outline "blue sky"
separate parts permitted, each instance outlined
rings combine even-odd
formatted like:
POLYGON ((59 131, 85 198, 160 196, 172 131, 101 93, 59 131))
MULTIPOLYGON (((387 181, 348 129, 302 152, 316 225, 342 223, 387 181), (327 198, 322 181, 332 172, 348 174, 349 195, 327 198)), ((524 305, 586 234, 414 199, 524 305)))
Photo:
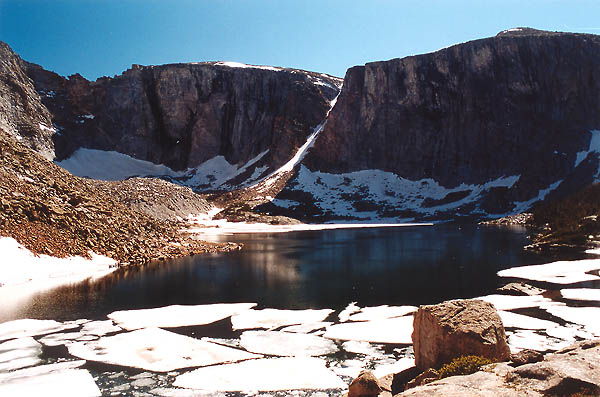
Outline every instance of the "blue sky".
POLYGON ((7 42, 22 58, 66 76, 78 72, 88 79, 119 74, 133 63, 146 65, 155 64, 225 60, 255 64, 293 67, 327 73, 343 77, 346 69, 354 65, 428 52, 453 44, 493 35, 510 27, 527 26, 543 29, 600 34, 600 0, 502 0, 419 1, 405 0, 295 0, 0 0, 0 40, 7 42))

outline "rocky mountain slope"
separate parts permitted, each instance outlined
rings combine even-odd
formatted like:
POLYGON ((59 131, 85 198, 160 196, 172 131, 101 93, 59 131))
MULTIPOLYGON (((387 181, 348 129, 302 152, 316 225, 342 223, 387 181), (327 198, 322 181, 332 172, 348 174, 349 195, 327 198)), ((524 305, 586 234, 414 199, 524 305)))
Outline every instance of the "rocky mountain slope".
MULTIPOLYGON (((511 29, 492 37, 457 45, 432 53, 353 67, 347 71, 342 91, 323 131, 295 177, 278 197, 286 205, 278 207, 283 214, 294 208, 317 215, 351 219, 393 218, 434 219, 465 216, 488 217, 524 211, 540 199, 557 197, 585 186, 598 178, 600 136, 600 36, 581 34, 543 32, 530 29, 511 29)), ((273 206, 264 210, 277 211, 273 206)))
POLYGON ((88 256, 90 251, 111 257, 123 264, 139 264, 152 260, 204 252, 211 252, 235 249, 237 245, 208 243, 192 239, 179 231, 183 226, 172 218, 177 214, 176 207, 180 205, 200 211, 207 206, 206 202, 188 189, 165 182, 135 179, 123 182, 104 182, 78 178, 48 161, 15 139, 13 135, 0 128, 0 236, 12 237, 34 253, 61 257, 77 255, 88 256), (171 210, 158 211, 164 205, 171 210), (144 191, 143 198, 139 198, 139 191, 144 191), (160 220, 161 216, 171 220, 160 220))

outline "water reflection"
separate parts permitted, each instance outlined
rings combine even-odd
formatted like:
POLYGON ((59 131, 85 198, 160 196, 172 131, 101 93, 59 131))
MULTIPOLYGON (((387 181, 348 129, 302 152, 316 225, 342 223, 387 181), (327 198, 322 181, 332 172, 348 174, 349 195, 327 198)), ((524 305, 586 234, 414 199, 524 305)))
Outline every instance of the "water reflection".
POLYGON ((260 306, 278 308, 341 308, 355 300, 361 305, 433 303, 452 298, 466 298, 489 293, 498 286, 496 272, 500 269, 525 264, 545 262, 552 259, 521 250, 527 242, 525 230, 464 225, 439 225, 434 227, 421 227, 311 231, 280 234, 238 235, 234 239, 245 244, 244 250, 232 253, 203 255, 138 267, 124 268, 101 280, 64 287, 30 296, 19 303, 4 304, 0 312, 0 321, 21 317, 50 318, 61 320, 80 318, 102 318, 110 311, 154 307, 174 304, 196 304, 226 302, 257 302, 260 306))

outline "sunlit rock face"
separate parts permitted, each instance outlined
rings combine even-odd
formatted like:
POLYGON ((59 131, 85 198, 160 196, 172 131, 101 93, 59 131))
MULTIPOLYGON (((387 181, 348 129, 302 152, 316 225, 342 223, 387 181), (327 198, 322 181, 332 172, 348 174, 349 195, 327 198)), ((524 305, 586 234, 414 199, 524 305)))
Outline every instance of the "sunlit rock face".
POLYGON ((50 114, 43 104, 38 93, 25 71, 25 64, 18 55, 14 53, 10 47, 4 43, 0 41, 0 127, 48 159, 54 158, 54 146, 51 137, 54 133, 50 114))
POLYGON ((78 74, 65 78, 28 63, 27 73, 33 81, 38 92, 53 92, 43 97, 43 102, 52 113, 61 134, 55 137, 58 159, 67 157, 79 147, 116 151, 136 158, 166 165, 176 170, 197 166, 217 156, 222 156, 231 164, 245 163, 269 149, 265 162, 276 167, 286 162, 312 131, 325 117, 330 101, 338 94, 341 80, 327 75, 291 69, 253 66, 226 62, 210 62, 148 66, 133 65, 132 69, 112 78, 104 77, 91 83, 78 74))
POLYGON ((420 219, 474 215, 480 217, 523 211, 539 200, 558 196, 582 187, 598 179, 598 133, 600 122, 600 36, 580 34, 544 32, 528 29, 506 31, 494 37, 463 43, 431 53, 352 67, 347 71, 342 91, 323 131, 303 163, 305 167, 278 198, 298 201, 303 211, 341 218, 386 217, 420 219), (336 206, 318 188, 331 191, 336 195, 336 206))

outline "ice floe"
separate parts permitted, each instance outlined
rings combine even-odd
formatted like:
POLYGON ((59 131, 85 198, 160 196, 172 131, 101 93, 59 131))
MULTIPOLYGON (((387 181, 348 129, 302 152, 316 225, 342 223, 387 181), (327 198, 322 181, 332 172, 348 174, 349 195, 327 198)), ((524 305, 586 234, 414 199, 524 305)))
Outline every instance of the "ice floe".
POLYGON ((581 289, 561 289, 560 292, 563 297, 567 299, 573 300, 588 301, 600 301, 600 289, 579 288, 581 289))
POLYGON ((78 369, 66 369, 59 371, 55 371, 39 375, 11 379, 6 381, 0 382, 0 395, 5 396, 30 396, 61 397, 92 397, 101 396, 101 393, 88 370, 78 369))
POLYGON ((157 308, 148 309, 117 311, 107 315, 121 327, 128 330, 132 330, 150 327, 157 327, 170 328, 197 325, 203 325, 212 323, 246 311, 257 305, 254 303, 221 303, 219 304, 195 305, 175 305, 157 308))
POLYGON ((239 350, 195 339, 157 328, 147 328, 139 330, 102 338, 97 341, 87 342, 75 342, 67 346, 70 354, 83 359, 128 367, 139 368, 156 372, 168 372, 176 369, 217 364, 227 362, 233 362, 260 357, 260 356, 239 350))
POLYGON ((109 320, 105 320, 103 321, 92 321, 87 323, 83 325, 81 332, 86 335, 103 336, 107 334, 122 331, 122 328, 118 327, 119 326, 114 325, 113 321, 109 320))
POLYGON ((551 321, 539 319, 534 317, 519 314, 507 311, 502 310, 498 310, 498 314, 499 314, 502 320, 504 327, 507 328, 530 329, 531 330, 545 330, 551 328, 556 327, 558 324, 551 321))
POLYGON ((572 342, 554 338, 539 334, 531 330, 521 330, 514 332, 507 332, 508 344, 512 352, 517 352, 526 349, 530 349, 543 352, 546 351, 554 351, 559 350, 571 344, 572 342))
POLYGON ((346 340, 364 341, 376 343, 401 344, 412 344, 411 336, 413 329, 413 316, 404 316, 395 318, 371 321, 349 322, 333 325, 327 328, 324 337, 337 340, 346 340))
POLYGON ((315 323, 311 323, 295 325, 289 326, 282 329, 282 331, 288 332, 301 333, 311 333, 311 332, 323 329, 333 324, 332 322, 317 322, 315 323))
POLYGON ((387 375, 394 374, 398 373, 404 370, 415 366, 415 362, 414 358, 403 357, 398 360, 393 359, 392 362, 376 366, 373 371, 374 375, 378 378, 381 378, 387 375))
POLYGON ((369 321, 404 316, 411 313, 416 312, 418 308, 414 306, 396 306, 380 305, 382 306, 371 307, 367 307, 360 309, 358 313, 350 315, 347 320, 354 321, 369 321))
POLYGON ((91 339, 87 339, 88 336, 81 332, 70 332, 66 333, 59 333, 51 334, 39 339, 39 342, 46 346, 51 346, 49 347, 65 345, 68 343, 76 341, 81 341, 85 339, 90 340, 94 340, 98 338, 95 336, 91 336, 91 339))
POLYGON ((498 272, 499 276, 546 282, 556 284, 563 285, 587 281, 600 280, 599 275, 588 274, 587 272, 600 269, 600 259, 587 259, 589 260, 567 261, 560 261, 539 265, 534 265, 518 267, 503 270, 498 272))
POLYGON ((15 338, 21 338, 29 336, 36 336, 63 331, 63 330, 76 328, 78 327, 75 323, 65 324, 52 320, 22 319, 1 323, 0 326, 0 341, 15 338))
POLYGON ((302 389, 322 390, 329 389, 342 389, 347 387, 346 383, 341 380, 336 374, 326 367, 326 362, 322 359, 310 357, 297 357, 287 358, 264 359, 252 360, 238 363, 201 368, 184 374, 177 377, 174 386, 198 390, 222 392, 227 391, 233 392, 256 391, 260 392, 269 391, 280 391, 302 389))
POLYGON ((542 304, 550 302, 551 300, 542 296, 538 295, 529 296, 529 295, 522 296, 502 295, 493 294, 477 298, 493 304, 497 310, 512 310, 524 308, 533 308, 538 307, 542 304))
POLYGON ((322 322, 334 311, 330 309, 321 309, 317 310, 313 309, 299 310, 261 309, 263 310, 248 310, 235 315, 231 318, 233 330, 254 329, 262 328, 267 329, 272 329, 284 326, 322 322))
POLYGON ((67 361, 58 363, 35 366, 36 367, 26 368, 4 373, 0 373, 0 384, 9 381, 26 378, 30 378, 54 372, 64 371, 65 370, 78 368, 84 365, 87 361, 83 360, 77 360, 75 361, 67 361))
POLYGON ((241 346, 247 350, 254 353, 279 356, 320 356, 334 353, 338 351, 337 345, 330 340, 322 337, 308 334, 282 332, 280 331, 247 331, 241 334, 240 340, 241 346))
POLYGON ((549 313, 566 321, 584 326, 585 330, 586 331, 593 334, 598 337, 600 337, 600 307, 570 307, 563 303, 555 302, 551 302, 553 303, 542 305, 542 308, 549 313))
POLYGON ((350 340, 342 343, 342 348, 347 352, 366 355, 369 356, 379 356, 382 354, 381 349, 368 342, 362 341, 356 341, 350 340))
POLYGON ((348 306, 339 313, 338 317, 340 321, 341 322, 345 322, 349 320, 350 315, 351 315, 360 311, 360 307, 355 304, 358 302, 351 302, 348 306))
POLYGON ((29 336, 24 338, 11 340, 0 344, 0 371, 10 371, 35 365, 39 364, 43 361, 39 357, 42 353, 42 345, 29 336))

